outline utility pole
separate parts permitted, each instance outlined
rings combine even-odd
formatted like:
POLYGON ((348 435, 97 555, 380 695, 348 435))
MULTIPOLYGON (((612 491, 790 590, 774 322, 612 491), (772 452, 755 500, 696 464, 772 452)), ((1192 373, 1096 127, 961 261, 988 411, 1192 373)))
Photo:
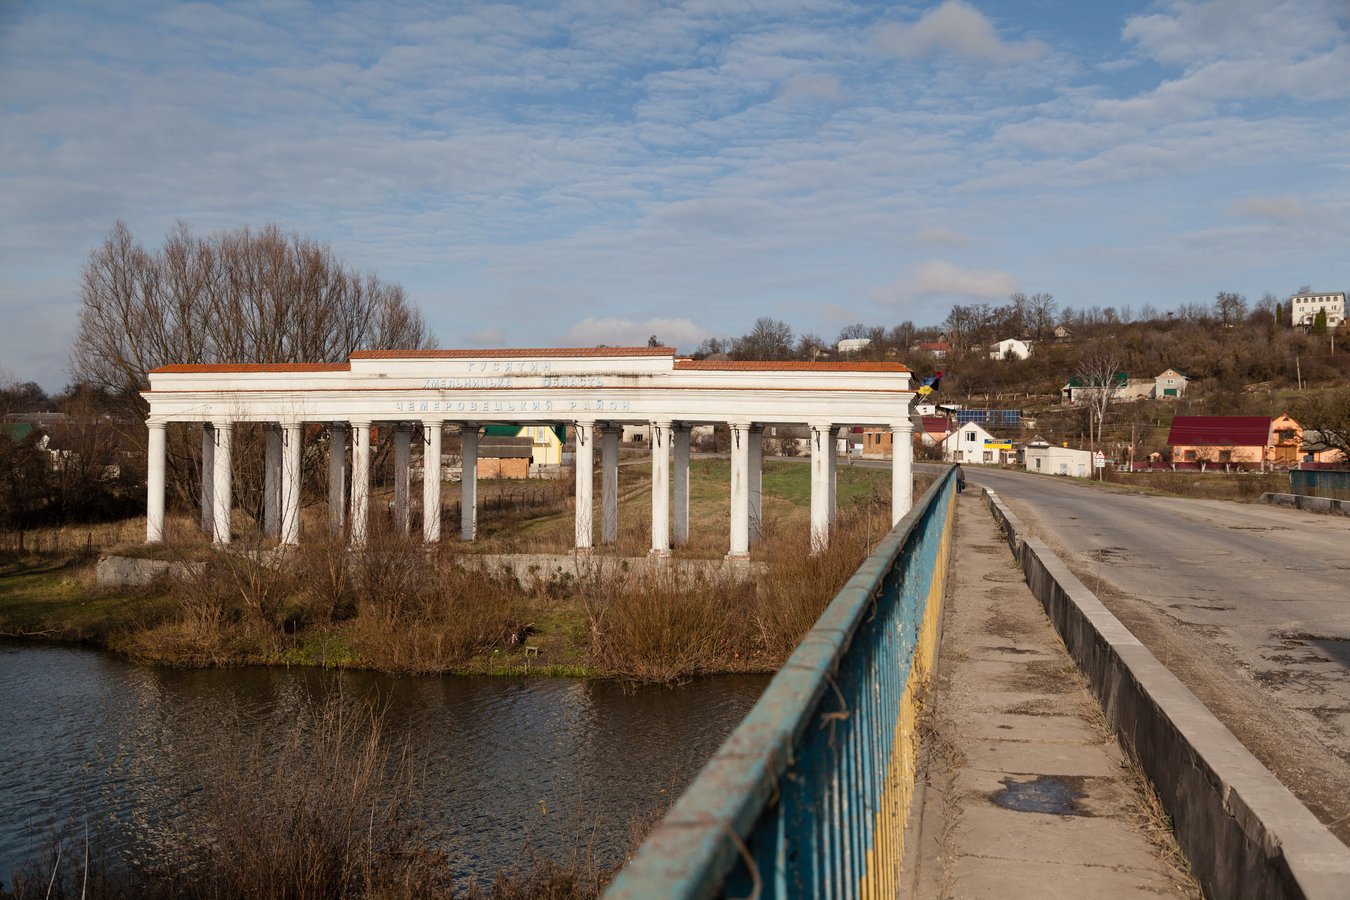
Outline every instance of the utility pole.
POLYGON ((1296 370, 1298 389, 1302 391, 1301 370, 1301 358, 1296 355, 1296 370))

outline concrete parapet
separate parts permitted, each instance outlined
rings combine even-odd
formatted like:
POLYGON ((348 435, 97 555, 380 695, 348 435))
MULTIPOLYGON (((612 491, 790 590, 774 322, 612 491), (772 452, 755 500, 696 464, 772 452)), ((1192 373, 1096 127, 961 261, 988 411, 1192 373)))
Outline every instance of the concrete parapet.
POLYGON ((992 491, 985 490, 986 501, 1031 586, 1087 680, 1108 721, 1153 784, 1174 825, 1176 836, 1207 896, 1254 898, 1286 897, 1345 898, 1350 882, 1350 852, 1292 793, 1091 593, 1043 543, 1027 535, 1024 526, 992 491))
POLYGON ((686 577, 700 576, 717 580, 748 580, 768 572, 766 564, 742 560, 714 559, 703 560, 642 557, 638 558, 569 554, 466 554, 455 557, 455 562, 466 567, 474 567, 491 572, 507 571, 523 584, 551 581, 561 577, 582 578, 625 574, 644 575, 668 573, 686 577))
POLYGON ((1266 492, 1259 497, 1260 502, 1317 512, 1350 515, 1350 500, 1344 500, 1295 494, 1266 492))

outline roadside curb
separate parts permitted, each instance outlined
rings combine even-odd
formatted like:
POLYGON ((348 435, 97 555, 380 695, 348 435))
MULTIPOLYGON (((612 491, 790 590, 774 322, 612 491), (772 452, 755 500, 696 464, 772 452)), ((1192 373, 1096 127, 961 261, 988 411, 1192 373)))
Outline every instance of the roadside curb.
POLYGON ((1208 897, 1304 897, 1318 900, 1344 897, 1350 881, 1350 852, 1292 793, 1089 591, 1043 543, 1026 535, 1024 526, 992 490, 984 490, 986 504, 999 524, 1033 594, 1040 601, 1100 705, 1109 724, 1150 779, 1173 823, 1176 837, 1208 897))

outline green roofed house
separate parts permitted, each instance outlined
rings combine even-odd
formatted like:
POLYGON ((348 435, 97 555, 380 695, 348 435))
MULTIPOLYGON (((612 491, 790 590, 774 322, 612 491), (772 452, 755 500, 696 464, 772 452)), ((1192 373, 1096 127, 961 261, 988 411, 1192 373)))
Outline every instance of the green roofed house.
POLYGON ((505 425, 486 425, 483 430, 484 438, 508 438, 529 437, 531 441, 531 464, 537 466, 542 465, 557 466, 562 464, 562 454, 566 436, 566 427, 562 425, 535 425, 527 426, 505 425))

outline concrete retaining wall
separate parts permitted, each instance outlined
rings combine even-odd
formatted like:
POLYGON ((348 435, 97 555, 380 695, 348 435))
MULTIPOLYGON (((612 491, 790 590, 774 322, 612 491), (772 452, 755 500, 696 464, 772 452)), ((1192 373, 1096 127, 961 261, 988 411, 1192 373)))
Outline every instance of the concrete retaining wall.
POLYGON ((1130 633, 1043 543, 1027 536, 1025 528, 992 491, 985 491, 986 501, 1001 526, 1033 592, 1042 603, 1120 739, 1150 779, 1174 825, 1176 836, 1208 898, 1344 898, 1350 895, 1350 850, 1325 828, 1304 805, 1229 732, 1207 708, 1130 633))
POLYGON ((1350 515, 1350 500, 1340 500, 1328 498, 1294 494, 1265 492, 1258 498, 1262 503, 1291 507, 1304 510, 1327 513, 1339 513, 1345 515, 1350 515))
MULTIPOLYGON (((572 554, 463 554, 454 557, 454 561, 464 566, 492 572, 507 571, 523 584, 547 583, 563 578, 580 578, 617 575, 622 573, 645 574, 671 573, 685 577, 701 577, 716 581, 744 581, 767 573, 767 564, 760 562, 692 559, 682 560, 640 558, 621 558, 601 555, 579 556, 572 554)), ((162 576, 180 573, 185 566, 196 564, 119 556, 104 556, 96 564, 96 583, 100 586, 146 586, 162 576)), ((276 555, 269 550, 266 562, 270 565, 276 555)))

